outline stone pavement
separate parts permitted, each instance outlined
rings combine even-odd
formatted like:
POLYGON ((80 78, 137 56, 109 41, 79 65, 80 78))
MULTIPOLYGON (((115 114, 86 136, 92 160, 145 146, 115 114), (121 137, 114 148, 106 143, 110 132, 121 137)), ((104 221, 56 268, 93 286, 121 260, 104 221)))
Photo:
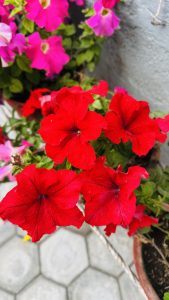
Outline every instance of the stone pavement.
MULTIPOLYGON (((11 224, 5 223, 1 219, 0 224, 0 300, 146 300, 139 293, 122 270, 96 235, 90 231, 90 229, 87 224, 79 231, 71 227, 65 229, 61 228, 55 233, 49 236, 44 237, 39 243, 35 244, 23 241, 24 232, 11 224)), ((124 230, 118 230, 118 233, 110 238, 113 245, 120 253, 128 264, 133 268, 132 253, 132 239, 128 238, 124 230)), ((0 185, 0 199, 13 187, 15 183, 5 183, 0 185)))

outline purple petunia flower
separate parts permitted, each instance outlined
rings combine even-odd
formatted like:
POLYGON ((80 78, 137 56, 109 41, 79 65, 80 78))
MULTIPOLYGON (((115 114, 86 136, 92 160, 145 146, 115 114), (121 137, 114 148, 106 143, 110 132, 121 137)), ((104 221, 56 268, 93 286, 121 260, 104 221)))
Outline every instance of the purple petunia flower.
POLYGON ((25 47, 25 38, 23 34, 17 33, 16 34, 16 29, 17 29, 16 25, 14 22, 10 22, 10 24, 0 23, 0 56, 3 68, 8 66, 8 63, 13 62, 16 55, 16 54, 20 54, 20 56, 23 52, 25 47))
POLYGON ((88 25, 88 26, 92 28, 96 35, 97 36, 111 36, 114 32, 119 26, 120 20, 116 15, 112 9, 106 8, 103 6, 102 1, 103 0, 98 0, 94 5, 95 15, 89 18, 86 22, 88 25))

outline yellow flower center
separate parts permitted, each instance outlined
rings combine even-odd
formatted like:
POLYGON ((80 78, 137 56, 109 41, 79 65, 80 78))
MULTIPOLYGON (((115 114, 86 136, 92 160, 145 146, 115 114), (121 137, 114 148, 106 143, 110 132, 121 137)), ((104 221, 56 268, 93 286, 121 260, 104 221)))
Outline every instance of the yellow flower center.
POLYGON ((42 52, 45 54, 48 52, 49 48, 49 44, 46 42, 42 42, 41 47, 42 52))
POLYGON ((109 10, 107 9, 103 9, 102 12, 102 16, 107 16, 105 15, 109 14, 109 10))
POLYGON ((50 4, 50 0, 39 0, 40 2, 40 3, 45 10, 50 4))

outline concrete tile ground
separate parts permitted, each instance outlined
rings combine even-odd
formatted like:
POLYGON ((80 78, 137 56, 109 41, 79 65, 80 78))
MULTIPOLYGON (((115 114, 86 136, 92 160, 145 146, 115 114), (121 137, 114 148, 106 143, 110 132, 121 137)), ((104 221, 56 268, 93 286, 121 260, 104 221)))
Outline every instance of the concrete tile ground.
MULTIPOLYGON (((0 300, 145 300, 132 284, 121 268, 111 256, 107 249, 95 234, 91 232, 89 227, 86 223, 79 232, 72 227, 64 229, 62 228, 50 236, 46 236, 40 243, 35 244, 23 241, 24 232, 9 223, 4 223, 1 219, 0 224, 0 300)), ((121 254, 134 271, 132 259, 132 240, 127 237, 126 232, 122 230, 118 230, 117 234, 110 238, 111 242, 121 254)), ((0 199, 16 184, 14 183, 0 184, 0 199)))

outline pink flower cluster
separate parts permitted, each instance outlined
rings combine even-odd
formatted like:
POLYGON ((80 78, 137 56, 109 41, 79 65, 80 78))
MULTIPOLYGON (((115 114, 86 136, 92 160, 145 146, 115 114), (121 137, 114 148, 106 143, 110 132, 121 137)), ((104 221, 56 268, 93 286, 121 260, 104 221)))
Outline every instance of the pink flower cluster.
MULTIPOLYGON (((0 0, 0 56, 3 68, 7 66, 14 61, 17 54, 21 55, 23 52, 30 59, 32 68, 46 71, 46 76, 51 77, 56 74, 59 74, 62 70, 64 65, 68 63, 70 59, 66 53, 62 45, 62 37, 58 36, 54 32, 65 20, 69 15, 69 0, 30 0, 26 2, 25 7, 26 18, 32 21, 41 29, 43 29, 52 34, 48 34, 44 39, 35 26, 35 32, 26 37, 21 33, 16 32, 19 30, 15 22, 15 19, 10 17, 10 13, 13 7, 4 4, 4 0, 0 0)), ((119 27, 119 19, 115 14, 113 10, 114 6, 120 1, 116 0, 111 1, 105 0, 97 0, 94 5, 95 14, 85 22, 91 27, 97 36, 108 36, 112 35, 115 29, 119 27)), ((84 5, 84 0, 70 0, 70 2, 74 2, 80 6, 84 5)))

